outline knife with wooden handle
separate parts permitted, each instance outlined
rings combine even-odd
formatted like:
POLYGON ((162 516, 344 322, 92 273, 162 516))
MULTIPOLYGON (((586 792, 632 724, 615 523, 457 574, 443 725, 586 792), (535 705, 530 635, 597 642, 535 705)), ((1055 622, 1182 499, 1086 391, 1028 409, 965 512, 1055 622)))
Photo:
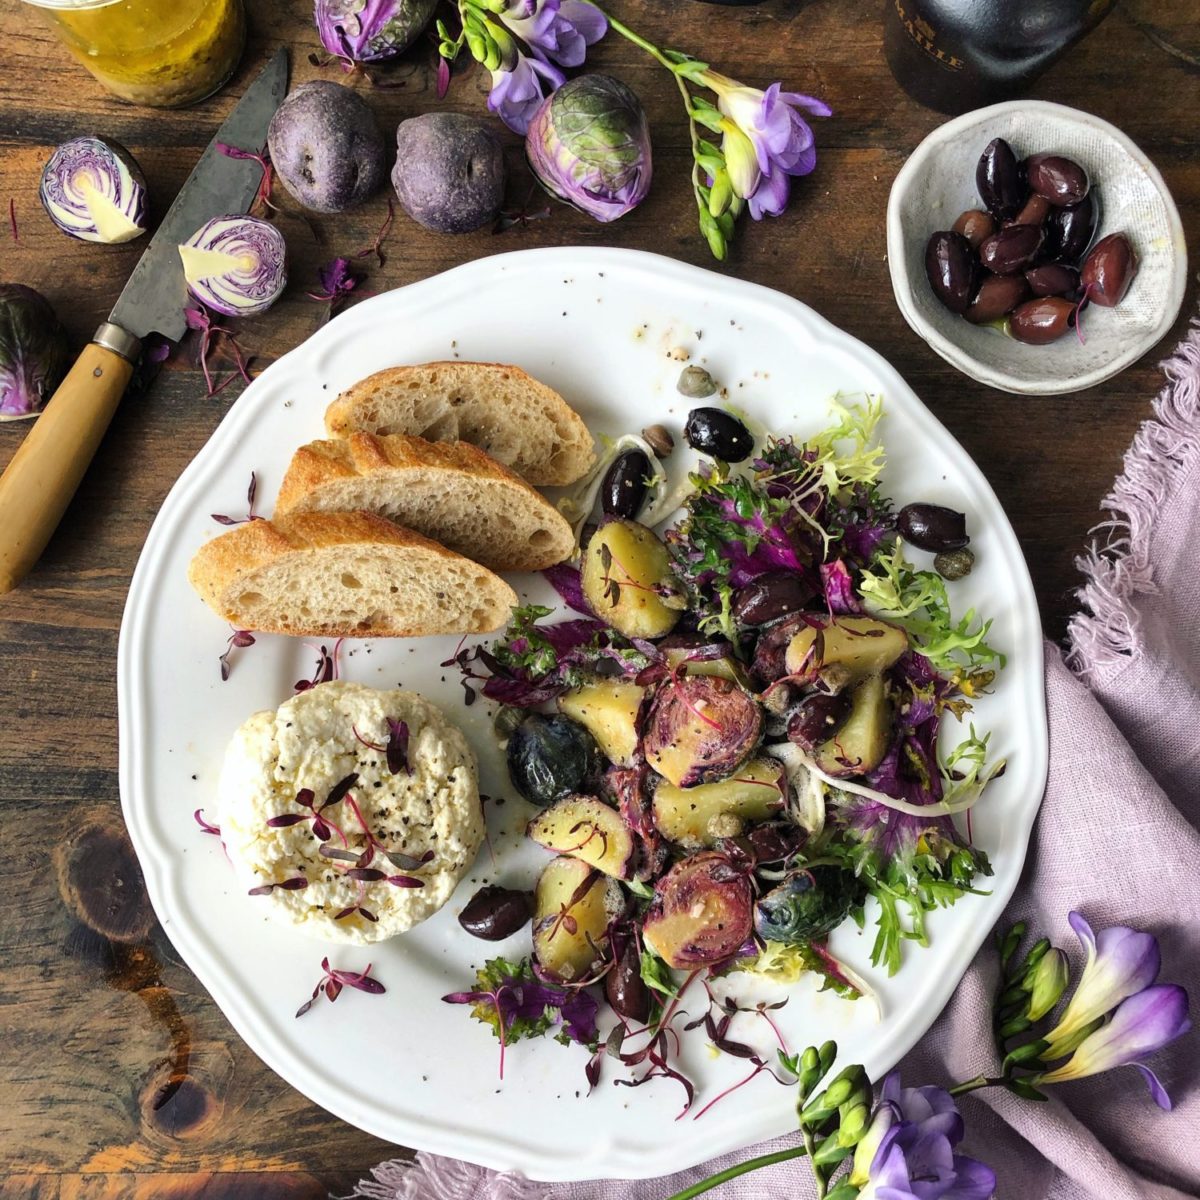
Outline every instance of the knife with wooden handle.
POLYGON ((213 217, 248 211, 258 190, 262 170, 255 161, 227 156, 219 147, 223 145, 259 153, 265 143, 269 122, 286 94, 289 64, 286 50, 280 49, 256 78, 203 153, 139 261, 111 313, 49 401, 0 478, 0 593, 11 591, 34 566, 62 518, 99 445, 133 373, 145 337, 153 331, 177 342, 186 332, 187 291, 177 247, 213 217))

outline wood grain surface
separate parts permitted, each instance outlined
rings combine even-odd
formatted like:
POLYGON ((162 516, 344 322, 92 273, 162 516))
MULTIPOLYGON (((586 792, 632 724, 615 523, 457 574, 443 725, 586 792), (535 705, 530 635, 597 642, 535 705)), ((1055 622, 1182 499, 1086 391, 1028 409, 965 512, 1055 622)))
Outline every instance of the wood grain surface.
MULTIPOLYGON (((343 1191, 393 1148, 328 1116, 270 1073, 245 1047, 181 961, 153 918, 121 820, 117 786, 116 643, 127 586, 150 523, 169 488, 227 411, 239 386, 207 399, 191 334, 148 389, 127 398, 57 535, 24 587, 0 599, 0 635, 7 664, 0 681, 0 1197, 27 1200, 307 1198, 343 1191)), ((1006 396, 959 376, 907 328, 893 301, 885 261, 884 215, 890 183, 910 150, 944 118, 913 104, 892 81, 881 53, 881 0, 774 0, 746 10, 711 7, 688 0, 613 0, 613 11, 654 39, 709 57, 731 75, 762 86, 774 78, 827 99, 836 115, 818 127, 819 165, 782 219, 743 226, 725 271, 794 294, 888 357, 975 458, 1000 495, 1028 557, 1049 634, 1062 636, 1078 577, 1074 565, 1128 443, 1161 383, 1156 364, 1182 333, 1196 300, 1194 283, 1176 328, 1160 347, 1112 381, 1082 394, 1043 400, 1006 396)), ((247 0, 253 34, 241 71, 221 95, 190 111, 157 113, 110 99, 59 47, 31 7, 4 0, 0 4, 0 208, 14 198, 19 239, 0 223, 0 280, 33 285, 51 300, 80 345, 107 314, 141 248, 88 246, 57 234, 36 199, 38 174, 55 143, 88 132, 117 138, 135 152, 150 182, 153 217, 160 216, 226 112, 276 45, 291 47, 295 82, 339 72, 312 66, 311 0, 247 0)), ((1122 127, 1160 168, 1179 205, 1194 258, 1200 243, 1200 72, 1193 0, 1129 0, 1037 84, 1032 95, 1088 109, 1122 127)), ((371 262, 364 292, 379 293, 476 257, 539 245, 607 244, 650 249, 710 267, 686 186, 686 131, 672 82, 640 52, 611 37, 588 60, 634 85, 646 105, 654 132, 655 186, 648 202, 615 225, 601 226, 557 204, 549 217, 498 235, 436 236, 398 215, 382 268, 371 262)), ((292 285, 271 314, 238 325, 258 369, 306 339, 326 317, 323 305, 308 298, 320 263, 370 244, 387 210, 381 195, 351 215, 305 221, 288 201, 279 219, 290 244, 292 285)), ((462 68, 442 106, 433 92, 433 43, 424 42, 401 61, 377 72, 378 87, 354 78, 389 133, 400 119, 438 107, 483 112, 487 74, 462 68)), ((517 139, 509 136, 510 206, 522 208, 533 191, 517 139)), ((0 426, 0 462, 7 462, 26 430, 20 423, 0 426)))

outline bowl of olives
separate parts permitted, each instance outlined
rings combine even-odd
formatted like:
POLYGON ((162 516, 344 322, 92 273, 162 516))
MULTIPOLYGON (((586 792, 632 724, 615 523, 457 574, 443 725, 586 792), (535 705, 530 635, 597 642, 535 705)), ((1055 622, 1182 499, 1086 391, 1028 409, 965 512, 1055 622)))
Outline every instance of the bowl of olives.
POLYGON ((889 266, 896 300, 908 324, 943 358, 972 378, 998 389, 1018 394, 1047 395, 1079 391, 1108 379, 1145 354, 1168 332, 1180 312, 1187 276, 1186 246, 1177 209, 1157 169, 1122 132, 1097 117, 1060 105, 1037 101, 1013 101, 977 110, 941 125, 920 144, 898 174, 890 193, 887 224, 889 266))

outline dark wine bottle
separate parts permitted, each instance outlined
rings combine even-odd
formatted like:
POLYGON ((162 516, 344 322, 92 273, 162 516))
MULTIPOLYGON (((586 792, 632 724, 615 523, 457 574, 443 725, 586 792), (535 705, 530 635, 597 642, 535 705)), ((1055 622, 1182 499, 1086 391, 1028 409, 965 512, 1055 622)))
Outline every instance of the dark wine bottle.
POLYGON ((957 113, 1018 96, 1067 49, 1093 29, 1114 6, 1116 0, 885 0, 884 44, 887 61, 898 83, 919 103, 946 113, 957 113))

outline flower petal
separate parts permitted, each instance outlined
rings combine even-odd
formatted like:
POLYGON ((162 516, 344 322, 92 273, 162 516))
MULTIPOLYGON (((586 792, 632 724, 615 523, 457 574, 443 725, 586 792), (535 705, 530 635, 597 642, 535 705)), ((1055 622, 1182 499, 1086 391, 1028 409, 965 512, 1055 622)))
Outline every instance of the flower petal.
POLYGON ((942 1194, 941 1200, 989 1200, 994 1195, 997 1185, 997 1178, 993 1170, 982 1162, 963 1156, 954 1156, 954 1167, 956 1175, 955 1181, 951 1188, 942 1194))
POLYGON ((564 18, 570 22, 589 46, 599 40, 606 34, 608 27, 607 19, 599 9, 584 0, 562 0, 560 10, 564 18))
POLYGON ((1163 1086, 1153 1071, 1142 1063, 1134 1063, 1135 1068, 1140 1071, 1145 1079, 1155 1103, 1162 1109, 1166 1111, 1171 1111, 1173 1107, 1171 1099, 1163 1086))
POLYGON ((785 210, 789 198, 790 186, 788 175, 780 169, 769 175, 762 175, 753 193, 746 197, 750 213, 754 220, 761 220, 763 216, 777 216, 785 210))

